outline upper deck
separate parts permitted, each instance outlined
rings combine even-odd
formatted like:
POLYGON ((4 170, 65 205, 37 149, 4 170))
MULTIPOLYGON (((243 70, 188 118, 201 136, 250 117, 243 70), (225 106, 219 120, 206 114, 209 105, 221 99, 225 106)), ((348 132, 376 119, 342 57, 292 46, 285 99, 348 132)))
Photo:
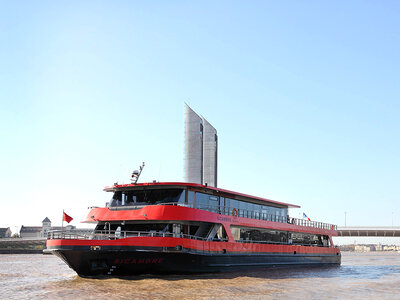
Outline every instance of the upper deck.
MULTIPOLYGON (((228 190, 198 184, 177 182, 155 182, 151 183, 112 185, 103 190, 110 192, 115 192, 107 208, 104 212, 110 220, 124 216, 124 220, 132 220, 141 217, 143 213, 136 213, 132 210, 139 210, 146 207, 148 208, 160 206, 160 205, 175 206, 198 209, 222 215, 257 220, 269 221, 325 230, 335 230, 337 226, 330 224, 294 218, 289 217, 288 208, 300 206, 235 192, 228 190)), ((100 218, 97 211, 96 216, 92 215, 85 221, 103 220, 104 216, 100 218)), ((204 215, 197 211, 196 216, 204 215)), ((146 212, 146 221, 150 216, 146 212)), ((186 212, 191 215, 191 210, 186 212)), ((160 219, 164 216, 158 216, 160 219)))
POLYGON ((229 190, 198 184, 193 183, 175 182, 154 182, 150 183, 128 184, 117 184, 110 186, 105 187, 103 191, 112 192, 119 191, 138 190, 148 188, 154 189, 171 188, 178 188, 194 190, 201 191, 208 193, 212 193, 215 195, 219 195, 235 199, 252 203, 257 203, 277 207, 296 208, 300 208, 300 206, 277 201, 269 199, 251 195, 236 192, 229 190))

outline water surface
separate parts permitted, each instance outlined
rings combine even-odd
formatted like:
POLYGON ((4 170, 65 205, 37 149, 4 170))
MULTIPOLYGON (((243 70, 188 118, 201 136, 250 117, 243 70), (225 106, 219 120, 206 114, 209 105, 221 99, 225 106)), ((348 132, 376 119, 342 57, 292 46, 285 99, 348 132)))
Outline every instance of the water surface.
POLYGON ((342 266, 325 268, 286 268, 268 269, 260 271, 199 275, 149 276, 138 276, 127 279, 87 279, 81 278, 63 262, 58 258, 52 255, 33 254, 29 255, 0 255, 0 299, 183 299, 250 299, 400 299, 400 253, 343 253, 342 260, 342 266))

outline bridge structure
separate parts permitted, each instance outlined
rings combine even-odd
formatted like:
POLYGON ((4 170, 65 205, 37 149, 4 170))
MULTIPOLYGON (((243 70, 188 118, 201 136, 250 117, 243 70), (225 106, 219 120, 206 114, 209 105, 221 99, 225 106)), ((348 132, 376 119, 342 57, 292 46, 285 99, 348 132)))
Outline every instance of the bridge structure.
POLYGON ((338 237, 400 237, 400 227, 338 227, 337 230, 338 233, 338 237))

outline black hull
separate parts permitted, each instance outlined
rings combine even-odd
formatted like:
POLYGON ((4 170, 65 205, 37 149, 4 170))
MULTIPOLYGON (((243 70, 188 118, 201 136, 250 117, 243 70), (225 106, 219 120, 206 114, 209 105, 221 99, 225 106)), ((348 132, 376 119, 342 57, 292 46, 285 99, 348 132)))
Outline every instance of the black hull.
POLYGON ((341 261, 340 253, 336 255, 318 254, 271 253, 249 254, 242 254, 238 253, 232 254, 207 254, 172 252, 146 251, 102 251, 62 250, 51 250, 52 253, 58 256, 66 262, 80 277, 123 276, 128 276, 144 274, 177 274, 200 273, 212 273, 245 270, 259 269, 263 268, 285 266, 331 266, 340 265, 341 261))

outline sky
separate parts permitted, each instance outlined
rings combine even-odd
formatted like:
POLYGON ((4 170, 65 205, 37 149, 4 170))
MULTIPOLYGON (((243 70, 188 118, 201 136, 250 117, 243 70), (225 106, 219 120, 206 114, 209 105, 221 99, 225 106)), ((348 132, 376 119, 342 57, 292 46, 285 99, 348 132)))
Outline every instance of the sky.
POLYGON ((127 183, 133 170, 146 163, 140 181, 184 181, 184 103, 188 103, 197 113, 205 117, 218 131, 219 147, 218 187, 302 206, 291 211, 292 217, 299 217, 304 212, 313 220, 348 226, 400 226, 399 188, 400 170, 399 148, 400 116, 400 3, 396 1, 285 1, 0 1, 0 205, 0 227, 37 226, 48 216, 54 226, 60 226, 63 210, 73 217, 72 226, 85 227, 80 221, 87 215, 89 206, 103 206, 112 196, 102 190, 117 181, 127 183))

